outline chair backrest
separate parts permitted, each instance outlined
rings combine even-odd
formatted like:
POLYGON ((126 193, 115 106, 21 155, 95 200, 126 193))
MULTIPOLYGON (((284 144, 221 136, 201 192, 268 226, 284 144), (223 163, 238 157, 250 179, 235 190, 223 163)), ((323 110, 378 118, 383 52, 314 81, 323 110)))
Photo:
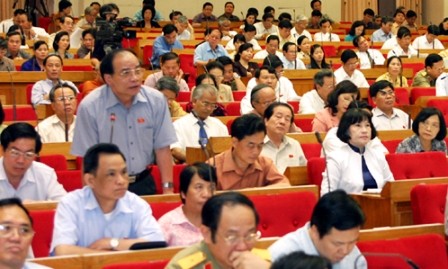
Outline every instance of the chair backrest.
POLYGON ((232 96, 233 94, 234 101, 240 101, 245 97, 246 93, 245 91, 232 91, 232 96))
POLYGON ((362 241, 357 243, 358 248, 365 254, 369 267, 370 268, 414 268, 409 265, 406 259, 409 259, 417 265, 417 268, 448 268, 448 261, 445 242, 441 235, 433 234, 427 234, 425 235, 419 235, 394 239, 367 241, 362 241), (390 256, 394 254, 399 254, 394 257, 390 256))
POLYGON ((312 192, 293 192, 289 193, 283 193, 268 195, 251 195, 250 198, 253 202, 260 217, 259 229, 263 237, 282 236, 288 233, 296 230, 305 224, 310 218, 314 207, 317 202, 317 196, 312 192))
POLYGON ((34 85, 35 84, 27 84, 26 87, 26 103, 31 105, 32 104, 31 99, 32 93, 32 89, 34 85))
POLYGON ((435 87, 415 87, 411 89, 410 96, 410 100, 411 104, 415 104, 415 103, 419 97, 426 96, 435 96, 435 87))
POLYGON ((321 150, 322 148, 320 144, 318 143, 303 143, 305 144, 301 144, 302 149, 307 160, 311 159, 312 158, 319 158, 321 155, 321 150))
POLYGON ((38 160, 42 163, 43 163, 51 167, 56 171, 68 170, 67 165, 67 161, 64 155, 60 154, 52 154, 50 155, 45 155, 39 156, 38 160))
POLYGON ((448 164, 447 159, 445 153, 441 152, 425 152, 421 153, 397 154, 393 153, 386 155, 386 159, 389 165, 391 171, 394 176, 395 180, 405 179, 409 179, 433 177, 443 177, 448 176, 448 164))
POLYGON ((291 105, 292 109, 293 109, 294 113, 298 113, 299 109, 299 101, 288 101, 288 104, 291 105))
POLYGON ((312 132, 312 124, 313 118, 294 118, 294 122, 296 125, 297 126, 302 129, 303 132, 312 132))
POLYGON ((398 139, 394 140, 385 140, 380 142, 385 146, 389 153, 395 153, 397 148, 399 144, 402 140, 401 139, 398 139))
POLYGON ((39 210, 37 211, 30 211, 31 216, 33 220, 33 227, 35 231, 35 234, 32 242, 32 246, 35 258, 41 257, 45 257, 49 256, 49 252, 51 243, 54 224, 54 220, 55 210, 39 210))
POLYGON ((325 170, 326 166, 325 158, 312 158, 308 159, 307 165, 307 169, 308 181, 310 184, 314 184, 320 187, 323 178, 322 174, 325 170))
MULTIPOLYGON (((173 179, 174 191, 175 193, 179 193, 180 185, 180 174, 185 167, 187 165, 183 164, 175 164, 177 165, 173 165, 173 179)), ((156 187, 156 192, 157 194, 161 194, 163 193, 161 180, 160 171, 157 165, 153 165, 152 168, 151 173, 154 179, 156 187)))
POLYGON ((240 102, 228 102, 225 106, 225 108, 228 114, 228 116, 240 116, 240 102))
POLYGON ((445 211, 448 183, 446 184, 419 184, 412 188, 411 193, 411 204, 413 216, 413 224, 444 223, 444 213, 445 211))
POLYGON ((156 220, 157 219, 158 219, 165 214, 170 211, 176 208, 180 205, 181 205, 181 201, 172 201, 166 202, 168 201, 164 201, 160 202, 154 202, 150 203, 150 205, 152 210, 152 214, 156 220))
POLYGON ((410 103, 409 92, 406 88, 402 88, 398 87, 394 89, 396 101, 395 100, 396 104, 401 105, 409 105, 410 103))
POLYGON ((84 188, 83 187, 82 174, 82 170, 65 170, 63 171, 56 171, 57 178, 59 183, 63 185, 64 189, 68 192, 75 190, 84 188))
POLYGON ((176 100, 178 102, 190 102, 191 98, 191 96, 192 92, 187 92, 181 91, 183 92, 179 92, 177 97, 176 100))
POLYGON ((153 45, 145 45, 143 48, 143 64, 145 65, 149 65, 151 56, 152 56, 153 50, 153 45))
POLYGON ((135 262, 132 262, 116 264, 112 264, 104 266, 103 269, 164 269, 167 264, 168 264, 169 260, 169 259, 165 260, 153 261, 135 262))
MULTIPOLYGON (((17 116, 16 121, 36 121, 37 119, 36 111, 33 109, 32 105, 19 105, 21 106, 16 106, 16 108, 17 116)), ((5 121, 13 121, 13 116, 14 112, 13 111, 13 107, 6 107, 4 106, 3 108, 5 116, 5 121)))
POLYGON ((434 107, 438 109, 442 112, 443 115, 448 115, 448 99, 430 99, 427 103, 427 107, 434 107))

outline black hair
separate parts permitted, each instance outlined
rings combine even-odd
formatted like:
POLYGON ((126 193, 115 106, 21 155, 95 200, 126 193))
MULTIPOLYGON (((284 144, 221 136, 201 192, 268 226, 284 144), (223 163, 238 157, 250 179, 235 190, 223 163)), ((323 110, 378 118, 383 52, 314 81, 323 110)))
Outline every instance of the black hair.
POLYGON ((341 60, 344 64, 348 62, 349 60, 354 58, 358 59, 358 57, 356 53, 352 50, 351 49, 347 49, 343 51, 341 55, 341 60))
POLYGON ((202 180, 213 183, 217 181, 216 171, 215 167, 203 162, 196 162, 192 164, 185 167, 180 174, 180 197, 183 204, 185 204, 185 200, 182 196, 183 193, 186 197, 192 178, 197 174, 202 180))
POLYGON ((262 17, 262 20, 265 21, 270 18, 274 19, 274 16, 270 13, 264 13, 262 17))
POLYGON ((242 34, 236 34, 233 39, 233 42, 234 44, 238 41, 245 43, 246 43, 246 39, 244 35, 242 34))
POLYGON ((0 136, 0 141, 4 152, 8 148, 9 144, 19 139, 24 138, 35 139, 35 148, 34 150, 37 155, 42 148, 42 144, 40 136, 34 128, 33 126, 28 123, 24 122, 16 122, 6 127, 2 132, 0 136))
POLYGON ((25 45, 26 43, 26 39, 24 35, 23 34, 23 30, 21 26, 19 25, 12 25, 8 30, 7 34, 6 35, 7 40, 8 40, 13 36, 19 36, 21 41, 21 45, 25 45), (16 31, 19 30, 20 32, 16 31))
POLYGON ((0 199, 0 208, 16 206, 23 210, 27 217, 30 222, 31 226, 33 226, 33 220, 28 210, 23 204, 20 198, 15 197, 11 197, 11 198, 0 199))
POLYGON ((285 42, 285 43, 282 48, 283 53, 284 52, 288 52, 289 47, 291 46, 295 46, 297 52, 297 44, 292 42, 285 42))
POLYGON ((103 79, 104 81, 104 77, 107 73, 109 75, 113 75, 115 70, 114 69, 113 62, 114 60, 117 56, 126 52, 130 53, 137 57, 134 51, 127 49, 116 49, 109 53, 105 55, 105 56, 101 62, 100 67, 100 72, 103 79))
POLYGON ((338 99, 341 94, 349 93, 352 94, 356 94, 356 98, 354 99, 358 100, 360 95, 358 87, 352 82, 349 80, 343 80, 336 85, 334 90, 328 94, 326 107, 330 108, 332 112, 332 114, 336 114, 338 112, 337 107, 338 103, 338 99))
POLYGON ((253 50, 253 44, 249 43, 246 43, 242 44, 239 48, 237 53, 235 54, 234 59, 235 62, 239 62, 241 58, 241 54, 246 50, 250 49, 251 47, 253 50))
POLYGON ((347 109, 357 108, 364 109, 369 109, 367 110, 372 111, 373 107, 366 102, 361 100, 355 100, 351 102, 350 101, 349 107, 348 105, 347 109))
POLYGON ((225 7, 229 4, 231 4, 234 8, 234 3, 230 1, 227 1, 224 6, 225 7))
POLYGON ((264 65, 263 63, 262 67, 261 67, 255 71, 255 78, 259 79, 260 77, 262 69, 263 70, 267 70, 268 72, 268 73, 276 75, 276 72, 274 68, 268 65, 264 65))
POLYGON ((440 55, 435 53, 430 53, 425 59, 425 67, 433 67, 434 63, 436 63, 442 61, 443 61, 443 59, 440 55))
POLYGON ((376 130, 372 122, 372 114, 361 108, 353 108, 347 110, 343 115, 340 121, 337 132, 337 136, 341 141, 345 143, 349 143, 350 138, 351 139, 349 131, 350 126, 354 124, 360 123, 364 121, 368 121, 370 125, 371 131, 371 139, 374 139, 377 135, 376 130))
POLYGON ((58 4, 58 8, 59 12, 61 12, 65 9, 72 6, 72 3, 70 1, 66 0, 61 0, 58 4))
POLYGON ((374 15, 375 17, 375 15, 374 11, 370 8, 368 8, 364 10, 363 15, 369 15, 373 17, 374 15))
POLYGON ((406 13, 405 17, 406 15, 406 19, 407 18, 417 17, 417 13, 416 12, 412 10, 408 10, 406 13))
POLYGON ((268 43, 272 40, 276 40, 276 41, 280 42, 280 40, 278 36, 273 34, 271 35, 269 35, 266 40, 266 43, 268 43))
MULTIPOLYGON (((300 46, 305 39, 309 37, 306 37, 308 36, 302 35, 298 37, 297 41, 297 45, 300 46)), ((298 46, 298 51, 300 51, 300 49, 298 46)))
POLYGON ((438 109, 434 107, 425 107, 419 112, 412 124, 412 129, 414 133, 418 136, 419 136, 419 125, 420 123, 424 123, 428 118, 434 115, 437 115, 438 119, 439 119, 440 125, 439 131, 436 136, 435 139, 440 141, 444 140, 447 134, 446 125, 444 117, 441 111, 438 109))
POLYGON ((328 18, 327 17, 323 17, 319 22, 319 27, 322 28, 322 25, 325 23, 329 22, 330 24, 331 25, 332 25, 332 21, 328 18))
POLYGON ((310 65, 311 69, 330 69, 331 67, 327 62, 326 64, 325 53, 325 52, 320 44, 314 44, 311 46, 310 53, 310 65), (317 49, 320 48, 323 52, 324 56, 321 63, 321 67, 319 66, 313 56, 314 53, 316 49, 317 49))
POLYGON ((70 48, 70 36, 68 32, 64 31, 59 31, 55 36, 53 43, 53 48, 55 52, 57 52, 59 48, 58 42, 60 41, 63 36, 68 36, 69 41, 68 46, 66 50, 67 52, 70 48))
POLYGON ((99 2, 93 1, 95 2, 91 2, 89 6, 97 5, 101 7, 101 4, 99 2))
MULTIPOLYGON (((282 20, 291 21, 292 19, 292 18, 291 14, 290 14, 286 12, 283 12, 279 15, 278 20, 279 22, 284 21, 282 20)), ((279 25, 278 25, 280 28, 280 22, 279 25)), ((282 28, 284 28, 283 26, 282 28)), ((292 27, 292 24, 291 25, 292 27)))
POLYGON ((74 18, 72 16, 66 15, 67 16, 63 16, 59 17, 59 22, 62 24, 64 24, 66 18, 68 18, 72 20, 72 22, 74 22, 74 18))
POLYGON ((363 35, 358 35, 356 36, 355 36, 352 42, 354 47, 359 48, 359 40, 363 37, 365 36, 363 35))
POLYGON ((231 126, 231 136, 237 138, 238 141, 240 141, 246 137, 262 132, 266 135, 266 128, 262 118, 252 113, 250 113, 239 117, 234 120, 231 126))
POLYGON ((182 16, 184 14, 180 11, 173 11, 169 14, 169 18, 171 22, 172 21, 174 17, 180 15, 182 16))
POLYGON ((84 39, 86 35, 90 34, 90 36, 91 34, 94 40, 96 37, 96 30, 92 28, 88 28, 90 29, 86 29, 82 31, 82 39, 84 39))
POLYGON ((250 24, 246 24, 243 30, 243 31, 247 33, 248 32, 256 32, 256 30, 255 26, 250 24))
POLYGON ((360 26, 363 26, 363 30, 361 34, 361 35, 365 35, 365 30, 366 26, 364 22, 360 20, 353 22, 353 24, 351 26, 349 33, 349 35, 354 36, 356 35, 356 28, 360 26))
POLYGON ((313 11, 314 9, 314 5, 316 2, 323 3, 319 0, 313 0, 310 2, 310 6, 313 11))
POLYGON ((277 55, 273 54, 269 54, 263 61, 262 65, 267 66, 269 66, 275 69, 276 68, 280 66, 283 66, 283 62, 281 60, 277 55))
POLYGON ((96 175, 95 174, 99 165, 99 161, 100 157, 102 154, 107 155, 113 155, 117 154, 121 156, 125 162, 127 160, 126 159, 124 155, 120 150, 117 145, 109 143, 99 143, 94 145, 89 148, 84 156, 83 161, 83 174, 87 174, 87 173, 96 175))
POLYGON ((151 10, 152 15, 151 16, 150 20, 151 22, 156 14, 156 11, 154 7, 154 5, 145 4, 143 7, 141 12, 142 18, 144 18, 144 14, 146 10, 151 10))
MULTIPOLYGON (((248 197, 238 192, 224 192, 211 197, 203 206, 201 215, 202 219, 202 224, 210 229, 212 242, 216 242, 216 235, 224 206, 228 206, 231 207, 239 205, 247 207, 253 212, 255 220, 255 228, 259 222, 259 216, 253 203, 248 197)), ((233 217, 238 218, 238 215, 233 217)))
POLYGON ((313 210, 310 225, 316 227, 321 239, 330 232, 332 228, 343 231, 362 226, 366 220, 362 210, 355 200, 344 191, 342 190, 335 190, 324 195, 319 199, 313 210))
POLYGON ((35 42, 33 46, 33 51, 35 51, 40 48, 40 46, 44 45, 47 46, 47 50, 48 49, 48 45, 45 41, 41 40, 39 40, 35 42))
POLYGON ((202 9, 204 9, 208 6, 211 6, 213 9, 213 4, 210 2, 205 2, 203 5, 202 9))
POLYGON ((264 113, 263 117, 265 120, 269 120, 272 116, 276 107, 285 107, 289 109, 291 113, 291 118, 290 122, 291 124, 294 123, 294 112, 292 107, 288 103, 278 102, 274 102, 267 107, 264 113))
POLYGON ((252 90, 250 96, 250 102, 253 108, 255 108, 253 104, 254 102, 258 102, 259 98, 258 96, 260 91, 263 89, 267 88, 271 88, 272 89, 269 85, 261 83, 259 84, 257 84, 252 90))
POLYGON ((53 86, 49 93, 49 99, 52 103, 55 102, 55 93, 57 89, 62 88, 68 88, 72 90, 75 97, 76 95, 77 97, 77 91, 74 87, 69 84, 65 82, 61 84, 55 84, 57 85, 53 86))
POLYGON ((318 255, 309 255, 302 251, 295 251, 285 255, 274 261, 270 268, 271 269, 332 269, 332 263, 325 258, 318 255))
POLYGON ((217 58, 216 61, 221 63, 224 66, 232 64, 233 66, 233 62, 231 58, 227 56, 221 56, 217 58))
POLYGON ((206 73, 204 73, 196 77, 195 84, 197 86, 201 85, 203 80, 206 80, 204 79, 208 78, 212 79, 213 83, 213 87, 214 85, 218 90, 218 85, 215 76, 211 75, 213 74, 206 73))
POLYGON ((269 5, 265 7, 264 10, 264 14, 270 13, 269 14, 273 11, 275 12, 275 8, 271 6, 270 7, 269 5))
POLYGON ((177 63, 180 64, 180 59, 177 53, 173 52, 168 52, 161 55, 160 60, 161 65, 162 65, 167 61, 172 60, 176 60, 177 63))
POLYGON ((13 13, 14 17, 20 15, 27 14, 27 12, 23 9, 18 8, 20 9, 15 9, 13 13))
MULTIPOLYGON (((248 7, 247 14, 250 14, 255 15, 256 18, 259 14, 258 9, 254 7, 250 7, 249 9, 248 7)), ((247 15, 246 16, 247 18, 247 15)))
POLYGON ((406 15, 403 11, 402 9, 396 9, 396 10, 393 16, 394 18, 399 14, 401 13, 403 16, 407 16, 406 15))
POLYGON ((293 27, 292 22, 291 24, 290 20, 283 20, 278 23, 278 27, 281 29, 283 28, 292 29, 293 27))
POLYGON ((311 14, 312 17, 322 17, 322 15, 321 11, 317 10, 313 10, 311 14))
POLYGON ((403 38, 407 36, 411 37, 412 36, 410 31, 407 27, 403 26, 400 26, 397 32, 397 38, 403 38))
POLYGON ((177 27, 173 24, 169 23, 171 24, 165 24, 167 25, 163 26, 162 31, 163 35, 167 35, 172 33, 175 32, 177 33, 178 32, 177 27))
POLYGON ((427 32, 430 34, 434 34, 432 35, 438 36, 440 35, 440 31, 438 26, 434 25, 429 25, 427 29, 427 32))
POLYGON ((211 61, 206 64, 206 68, 209 72, 210 71, 214 69, 218 69, 222 71, 223 73, 224 71, 224 65, 222 63, 215 61, 211 61))
POLYGON ((381 21, 382 25, 385 25, 390 22, 391 23, 395 22, 394 21, 392 17, 384 16, 383 16, 381 21))
POLYGON ((384 89, 389 87, 390 88, 394 91, 394 87, 392 83, 390 81, 384 80, 379 80, 381 81, 377 81, 370 86, 369 89, 369 93, 370 97, 377 97, 375 96, 379 93, 378 92, 384 89))

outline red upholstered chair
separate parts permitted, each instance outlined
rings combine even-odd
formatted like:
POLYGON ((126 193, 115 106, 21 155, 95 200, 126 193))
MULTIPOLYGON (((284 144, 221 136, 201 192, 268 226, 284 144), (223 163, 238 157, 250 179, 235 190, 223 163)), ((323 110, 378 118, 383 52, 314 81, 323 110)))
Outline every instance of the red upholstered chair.
POLYGON ((413 70, 413 74, 415 74, 421 70, 425 68, 425 65, 423 60, 422 62, 408 63, 403 63, 402 67, 405 68, 412 68, 413 70))
POLYGON ((411 204, 413 216, 413 224, 444 223, 444 216, 448 184, 420 184, 412 188, 411 193, 411 204))
POLYGON ((325 170, 326 166, 325 158, 312 158, 308 159, 307 165, 307 169, 308 181, 310 184, 314 184, 320 187, 323 178, 322 174, 325 170))
POLYGON ((154 202, 150 203, 150 204, 154 218, 158 219, 166 213, 174 209, 180 205, 181 205, 181 201, 175 201, 177 202, 169 201, 170 202, 165 201, 163 202, 154 202))
POLYGON ((90 65, 72 65, 74 66, 68 65, 64 65, 63 68, 64 71, 93 71, 93 67, 90 65))
POLYGON ((401 105, 408 105, 410 104, 409 91, 405 88, 398 88, 398 87, 394 89, 395 93, 396 100, 396 104, 401 105))
POLYGON ((58 182, 62 184, 64 188, 67 192, 70 192, 74 190, 81 189, 83 188, 82 171, 80 170, 66 170, 62 171, 56 171, 58 182))
POLYGON ((165 260, 155 261, 133 262, 116 264, 107 265, 102 268, 104 269, 164 269, 167 264, 168 264, 169 260, 169 259, 165 260))
POLYGON ((434 107, 438 109, 442 112, 443 115, 448 115, 448 99, 438 99, 434 98, 436 99, 430 99, 427 103, 427 107, 434 107))
POLYGON ((331 45, 324 45, 323 48, 323 52, 324 50, 325 56, 326 58, 337 57, 338 53, 338 51, 336 47, 331 45))
POLYGON ((448 164, 447 159, 445 153, 441 152, 425 152, 421 153, 397 154, 390 154, 386 155, 386 159, 389 165, 390 169, 394 176, 395 180, 405 179, 409 179, 433 177, 443 177, 448 176, 448 164))
POLYGON ((320 144, 318 143, 303 143, 305 144, 301 144, 302 149, 307 160, 311 159, 312 158, 319 158, 321 155, 321 150, 322 148, 320 144))
POLYGON ((190 88, 191 88, 195 85, 196 75, 197 77, 196 68, 194 65, 194 55, 192 54, 180 54, 179 56, 180 64, 180 68, 185 72, 183 73, 187 76, 188 74, 188 79, 187 83, 190 88))
POLYGON ((386 268, 403 269, 413 268, 404 260, 409 259, 419 266, 414 268, 448 268, 448 260, 445 242, 442 236, 435 234, 427 234, 425 235, 419 235, 394 239, 383 240, 365 241, 358 242, 357 245, 360 250, 366 257, 369 269, 382 269, 386 268), (394 257, 390 256, 394 254, 398 254, 394 257), (402 254, 401 258, 397 256, 402 254))
POLYGON ((83 164, 83 158, 79 156, 77 158, 76 156, 75 165, 77 170, 81 170, 82 172, 83 166, 82 168, 83 164))
POLYGON ((302 129, 303 132, 312 132, 312 124, 313 118, 294 118, 294 122, 296 125, 297 126, 302 129))
POLYGON ((240 101, 245 97, 246 93, 245 91, 232 91, 233 97, 235 102, 236 101, 240 101))
POLYGON ((234 120, 232 119, 228 121, 227 120, 226 126, 228 130, 228 133, 231 134, 231 126, 234 120))
POLYGON ((57 171, 68 170, 67 166, 67 162, 65 156, 61 154, 53 154, 51 155, 45 155, 39 156, 38 161, 39 161, 51 167, 55 170, 57 171))
MULTIPOLYGON (((36 112, 33 108, 32 105, 17 105, 16 108, 17 116, 16 121, 37 121, 37 117, 36 112)), ((11 106, 7 107, 3 106, 3 108, 5 116, 5 121, 13 121, 13 107, 11 106)))
POLYGON ((228 102, 225 106, 225 108, 228 114, 228 116, 240 116, 240 103, 239 101, 237 102, 228 102))
MULTIPOLYGON (((174 191, 175 193, 179 193, 180 183, 180 174, 186 165, 184 164, 175 164, 177 165, 173 165, 173 177, 174 191)), ((163 193, 161 180, 160 171, 157 165, 153 165, 152 168, 151 173, 154 179, 156 187, 157 193, 157 194, 161 194, 163 193)))
POLYGON ((402 140, 400 139, 396 140, 389 140, 381 141, 382 144, 386 147, 390 154, 391 153, 395 153, 397 148, 399 144, 402 140))
POLYGON ((435 87, 415 87, 411 89, 410 96, 410 100, 411 104, 415 104, 415 103, 419 97, 426 96, 435 96, 435 87))
POLYGON ((36 211, 30 211, 30 213, 34 223, 33 227, 35 231, 35 235, 34 235, 32 243, 32 247, 34 254, 36 258, 41 257, 45 257, 49 256, 49 252, 51 243, 54 224, 54 220, 55 210, 40 210, 36 211))
POLYGON ((181 91, 183 92, 179 92, 177 97, 176 100, 178 102, 190 102, 191 98, 191 96, 192 92, 187 92, 181 91))
POLYGON ((315 194, 311 192, 292 192, 290 193, 286 193, 267 195, 253 195, 249 197, 254 203, 260 217, 259 229, 263 237, 282 236, 288 233, 296 230, 304 225, 310 218, 314 207, 317 202, 317 198, 315 194))
POLYGON ((298 113, 299 109, 299 101, 288 101, 288 105, 289 104, 292 106, 293 110, 294 113, 298 113))
POLYGON ((153 49, 153 45, 145 45, 143 48, 143 64, 146 65, 150 65, 150 60, 152 55, 153 49))
POLYGON ((32 92, 32 86, 33 88, 34 84, 27 84, 26 89, 26 96, 27 104, 31 104, 30 105, 32 104, 31 100, 32 92))

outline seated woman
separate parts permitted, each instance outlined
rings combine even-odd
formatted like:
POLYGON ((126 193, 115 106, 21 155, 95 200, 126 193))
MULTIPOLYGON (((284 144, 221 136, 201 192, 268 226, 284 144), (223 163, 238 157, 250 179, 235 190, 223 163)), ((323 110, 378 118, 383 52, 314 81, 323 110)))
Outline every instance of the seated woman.
POLYGON ((243 44, 247 43, 246 40, 245 36, 242 34, 236 34, 233 38, 233 40, 228 42, 233 42, 233 44, 235 48, 230 54, 229 52, 229 57, 232 59, 234 59, 238 51, 240 46, 243 44))
POLYGON ((54 54, 58 54, 62 59, 72 59, 74 58, 73 54, 69 53, 70 45, 70 38, 69 33, 65 31, 61 31, 56 34, 53 43, 54 54))
POLYGON ((46 57, 47 57, 49 52, 48 47, 48 46, 45 41, 39 40, 34 43, 33 52, 34 50, 34 55, 29 59, 23 63, 21 67, 21 71, 42 71, 44 70, 44 66, 43 62, 46 57))
POLYGON ((431 151, 440 151, 447 154, 447 147, 444 140, 447 134, 445 121, 441 111, 433 107, 427 107, 422 109, 415 119, 412 125, 412 128, 414 135, 403 140, 398 146, 395 153, 411 153, 431 151))
POLYGON ((393 57, 388 58, 386 64, 387 68, 387 72, 376 79, 376 81, 385 80, 391 82, 394 87, 408 87, 408 83, 407 78, 402 75, 402 61, 400 57, 396 56, 391 56, 393 57))
POLYGON ((184 168, 180 175, 180 195, 183 204, 159 218, 158 222, 165 237, 166 241, 169 246, 188 246, 200 242, 203 238, 200 228, 202 221, 201 213, 203 205, 212 196, 215 189, 216 173, 214 167, 204 163, 195 163, 184 168))
POLYGON ((144 5, 142 9, 142 16, 143 20, 137 22, 136 27, 144 28, 144 30, 149 30, 152 28, 161 28, 161 26, 155 21, 153 21, 153 19, 155 15, 156 12, 154 6, 150 5, 144 5))
POLYGON ((370 141, 376 137, 376 131, 371 120, 371 115, 368 111, 361 109, 350 109, 342 116, 337 133, 337 137, 346 144, 337 150, 327 155, 327 166, 326 170, 323 174, 323 179, 321 185, 321 196, 336 189, 342 189, 349 193, 360 193, 364 190, 371 189, 381 189, 385 183, 394 179, 383 152, 372 149, 370 141))
POLYGON ((310 63, 307 67, 307 69, 331 69, 330 65, 326 63, 325 57, 325 53, 321 45, 319 44, 315 44, 311 46, 310 53, 310 63))
POLYGON ((311 51, 311 45, 310 41, 307 36, 303 35, 297 39, 297 51, 298 49, 297 57, 301 59, 310 59, 311 51))
POLYGON ((267 107, 263 115, 266 128, 266 134, 261 155, 271 158, 280 173, 283 174, 287 167, 292 166, 306 166, 307 161, 299 142, 296 140, 286 136, 294 122, 294 114, 293 110, 289 104, 280 102, 274 102, 267 107))
POLYGON ((359 100, 359 91, 358 87, 350 81, 344 80, 337 84, 334 90, 329 94, 327 99, 327 103, 324 109, 316 113, 314 118, 312 122, 312 132, 325 132, 329 131, 332 127, 337 127, 342 116, 346 111, 350 103, 354 100, 359 100))
POLYGON ((256 23, 256 18, 258 14, 257 14, 254 12, 249 12, 249 10, 246 14, 246 18, 242 21, 243 23, 240 27, 241 31, 247 25, 254 25, 255 21, 256 23))
POLYGON ((260 68, 259 67, 257 63, 251 61, 253 58, 254 54, 253 45, 250 43, 245 43, 240 46, 236 55, 235 54, 234 68, 234 72, 238 74, 241 77, 250 77, 248 78, 254 77, 255 73, 255 71, 260 68))
POLYGON ((363 21, 354 21, 348 34, 348 35, 345 36, 344 41, 353 41, 353 39, 357 36, 364 36, 365 34, 365 25, 363 21))
POLYGON ((224 74, 224 67, 220 62, 216 61, 211 61, 213 62, 209 62, 206 66, 206 70, 207 69, 209 74, 213 75, 215 79, 218 86, 218 95, 217 101, 220 102, 233 102, 234 100, 232 90, 230 86, 222 83, 223 82, 224 74))

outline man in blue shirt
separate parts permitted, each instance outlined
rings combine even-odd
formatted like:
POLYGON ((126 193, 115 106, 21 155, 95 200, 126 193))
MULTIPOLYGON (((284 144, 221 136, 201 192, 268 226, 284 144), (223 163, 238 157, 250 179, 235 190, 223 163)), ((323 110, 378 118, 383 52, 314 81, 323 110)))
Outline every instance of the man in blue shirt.
POLYGON ((389 17, 383 17, 382 20, 381 24, 381 28, 372 33, 372 41, 375 42, 384 42, 393 37, 391 32, 393 21, 393 19, 389 17))
POLYGON ((222 35, 219 29, 212 29, 208 35, 206 39, 207 41, 201 44, 195 49, 194 56, 194 63, 195 65, 199 64, 206 65, 210 60, 214 60, 219 57, 224 56, 229 56, 225 49, 220 43, 222 35))
POLYGON ((153 45, 153 52, 151 58, 152 69, 160 69, 160 58, 164 53, 170 52, 174 49, 183 49, 183 45, 177 39, 177 31, 178 33, 177 27, 173 24, 166 24, 162 29, 162 33, 163 35, 156 38, 153 45))

